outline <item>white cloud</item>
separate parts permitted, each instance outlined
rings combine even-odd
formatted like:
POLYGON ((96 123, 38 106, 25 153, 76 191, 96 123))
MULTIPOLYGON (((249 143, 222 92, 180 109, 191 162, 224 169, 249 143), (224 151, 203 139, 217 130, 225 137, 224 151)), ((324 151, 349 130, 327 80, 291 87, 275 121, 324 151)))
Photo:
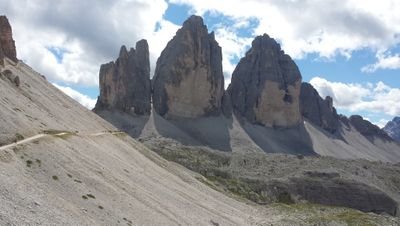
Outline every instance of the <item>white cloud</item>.
POLYGON ((384 69, 400 69, 400 55, 398 54, 393 55, 377 54, 377 58, 378 60, 376 63, 372 64, 366 66, 361 69, 364 72, 371 73, 377 71, 375 70, 384 69))
POLYGON ((155 31, 150 35, 148 39, 150 55, 151 67, 151 74, 153 74, 155 70, 155 68, 156 62, 162 51, 166 46, 167 44, 172 38, 176 33, 176 31, 181 27, 164 19, 158 22, 159 28, 159 29, 155 31))
POLYGON ((319 77, 315 77, 309 81, 312 84, 322 97, 330 96, 334 99, 334 104, 339 110, 343 110, 351 112, 361 112, 382 113, 386 115, 393 116, 400 115, 400 93, 400 88, 393 88, 381 82, 374 84, 362 84, 352 83, 348 84, 339 82, 332 82, 319 77))
MULTIPOLYGON (((229 28, 220 26, 215 29, 215 36, 217 41, 222 48, 223 62, 223 71, 225 79, 225 86, 229 85, 231 76, 236 66, 233 62, 237 59, 242 58, 249 47, 253 38, 239 37, 236 32, 237 27, 233 28, 229 28)), ((239 25, 243 27, 243 23, 239 25)))
POLYGON ((134 46, 135 42, 143 38, 148 39, 150 43, 152 66, 154 68, 156 56, 164 47, 167 41, 174 33, 174 26, 163 21, 162 17, 168 6, 165 0, 125 0, 105 1, 89 0, 85 1, 75 0, 61 0, 56 2, 49 0, 35 1, 31 0, 21 1, 12 1, 0 0, 0 8, 3 14, 7 15, 13 28, 14 38, 16 42, 18 57, 23 60, 52 81, 60 81, 69 84, 78 84, 92 86, 98 86, 98 73, 100 65, 115 59, 121 45, 134 46), (53 48, 65 50, 62 60, 53 55, 49 48, 53 48), (157 23, 162 23, 162 29, 158 32, 154 32, 157 23))
MULTIPOLYGON (((315 53, 324 58, 332 58, 338 55, 342 55, 349 58, 353 51, 362 49, 367 47, 374 51, 385 51, 400 42, 400 18, 400 1, 394 0, 377 1, 373 0, 360 1, 356 0, 344 0, 339 3, 335 0, 306 0, 221 0, 217 1, 211 0, 171 0, 172 3, 189 5, 198 14, 203 15, 208 12, 219 14, 235 19, 239 25, 246 19, 256 19, 260 22, 253 30, 253 34, 259 34, 267 33, 281 42, 284 50, 295 59, 303 58, 306 54, 315 53)), ((230 48, 228 45, 223 48, 230 48)))
POLYGON ((54 83, 53 84, 53 85, 72 98, 78 102, 82 105, 90 110, 93 109, 96 103, 96 99, 93 99, 69 87, 61 86, 54 83))

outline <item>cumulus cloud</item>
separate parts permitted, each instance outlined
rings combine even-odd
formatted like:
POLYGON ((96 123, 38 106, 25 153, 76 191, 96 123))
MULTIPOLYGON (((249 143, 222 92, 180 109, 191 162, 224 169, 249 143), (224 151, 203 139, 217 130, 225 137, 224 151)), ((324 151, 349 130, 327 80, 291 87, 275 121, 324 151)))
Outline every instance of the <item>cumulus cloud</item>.
POLYGON ((90 110, 93 109, 96 103, 96 99, 93 99, 69 87, 61 86, 54 83, 53 84, 53 85, 72 98, 78 102, 82 105, 90 110))
POLYGON ((376 63, 372 64, 366 66, 361 69, 364 72, 371 73, 376 71, 380 69, 400 69, 400 55, 398 54, 391 55, 389 54, 377 54, 377 58, 378 60, 376 63))
POLYGON ((223 0, 216 1, 211 0, 171 0, 172 3, 189 5, 197 14, 203 15, 207 13, 224 15, 236 20, 238 24, 243 24, 244 20, 255 19, 260 23, 253 29, 253 35, 267 33, 281 42, 284 50, 297 60, 311 53, 315 53, 324 58, 332 58, 338 55, 350 57, 353 51, 362 49, 367 47, 374 51, 384 51, 400 42, 400 37, 396 34, 400 34, 400 2, 395 0, 378 1, 372 0, 365 0, 362 4, 357 0, 349 0, 341 1, 339 5, 336 0, 328 0, 324 1, 314 0, 303 1, 299 0, 223 0))
POLYGON ((0 1, 1 14, 7 15, 12 25, 17 47, 18 57, 46 76, 52 81, 61 81, 65 83, 92 86, 98 86, 98 72, 100 64, 108 62, 115 59, 121 45, 134 46, 135 42, 143 38, 148 39, 151 46, 152 69, 154 66, 156 57, 176 30, 173 24, 165 22, 162 17, 168 6, 165 0, 123 0, 107 1, 89 0, 85 1, 75 0, 61 0, 56 2, 49 0, 35 1, 31 0, 21 1, 0 1), (161 22, 162 29, 155 32, 155 26, 161 22), (54 50, 63 50, 55 53, 54 50))
POLYGON ((400 88, 393 88, 380 81, 375 84, 369 83, 365 84, 351 83, 332 82, 320 77, 315 77, 309 81, 316 89, 322 97, 329 96, 333 97, 334 105, 340 110, 344 110, 350 112, 363 112, 382 113, 386 115, 393 116, 400 115, 400 93, 400 88))
POLYGON ((252 40, 251 38, 241 37, 238 36, 235 27, 231 28, 222 26, 215 27, 215 37, 221 47, 222 45, 223 63, 223 69, 225 80, 225 86, 229 85, 230 81, 231 75, 235 68, 235 62, 243 56, 248 48, 252 40))

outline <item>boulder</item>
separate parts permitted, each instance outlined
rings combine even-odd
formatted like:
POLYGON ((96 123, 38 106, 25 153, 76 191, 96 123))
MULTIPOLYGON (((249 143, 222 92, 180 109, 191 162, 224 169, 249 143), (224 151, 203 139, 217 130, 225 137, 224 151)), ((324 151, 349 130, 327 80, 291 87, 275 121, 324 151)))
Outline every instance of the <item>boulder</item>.
POLYGON ((16 56, 16 50, 15 43, 12 36, 12 29, 8 20, 6 16, 0 16, 0 59, 3 59, 5 56, 15 62, 19 61, 18 60, 16 56))
POLYGON ((299 69, 290 56, 284 53, 280 46, 275 40, 264 34, 265 35, 256 37, 252 43, 252 47, 240 61, 233 73, 231 83, 228 89, 232 102, 235 113, 245 117, 250 123, 259 124, 269 127, 280 127, 287 128, 299 125, 302 121, 299 105, 299 100, 301 85, 301 75, 299 69))
POLYGON ((107 109, 112 110, 118 110, 139 115, 146 115, 150 114, 151 108, 151 89, 150 74, 149 51, 148 45, 146 40, 141 40, 136 43, 136 50, 132 48, 128 51, 125 46, 121 47, 118 59, 116 61, 101 65, 99 76, 100 90, 100 97, 99 95, 94 111, 107 109))
POLYGON ((337 131, 339 124, 339 117, 336 110, 333 106, 333 99, 329 96, 326 97, 325 100, 321 98, 317 91, 311 84, 307 83, 302 83, 301 87, 300 100, 300 110, 303 117, 307 119, 314 124, 322 128, 331 133, 335 133, 337 131))
POLYGON ((221 114, 221 103, 224 90, 224 79, 222 69, 222 56, 221 49, 216 41, 213 33, 209 34, 207 28, 204 24, 202 18, 198 16, 191 16, 177 32, 173 39, 169 42, 157 61, 155 73, 153 80, 153 104, 155 111, 166 118, 177 117, 194 118, 217 115, 221 114))

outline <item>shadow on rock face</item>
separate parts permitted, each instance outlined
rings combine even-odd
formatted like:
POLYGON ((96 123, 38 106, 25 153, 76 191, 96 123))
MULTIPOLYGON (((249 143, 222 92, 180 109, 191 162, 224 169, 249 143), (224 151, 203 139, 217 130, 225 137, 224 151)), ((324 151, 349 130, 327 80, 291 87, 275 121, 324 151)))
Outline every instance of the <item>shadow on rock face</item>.
POLYGON ((301 200, 306 200, 312 203, 333 206, 338 206, 351 208, 366 212, 373 212, 378 214, 385 213, 395 216, 398 214, 398 203, 386 194, 378 189, 356 181, 340 178, 339 175, 312 174, 305 174, 304 177, 297 177, 291 178, 285 181, 276 181, 269 184, 270 192, 272 195, 275 188, 275 195, 279 195, 283 192, 290 194, 290 197, 296 197, 301 200))
POLYGON ((290 128, 270 128, 259 125, 250 124, 244 120, 240 120, 242 127, 253 141, 264 151, 268 153, 283 153, 290 154, 313 155, 317 155, 313 150, 312 141, 308 133, 303 124, 290 128))
POLYGON ((154 117, 154 124, 156 129, 160 135, 177 140, 178 141, 185 145, 199 145, 206 146, 210 148, 222 151, 230 152, 232 151, 230 134, 229 131, 232 127, 232 119, 228 119, 222 116, 207 117, 203 117, 195 119, 181 118, 175 118, 167 120, 154 113, 152 117, 154 117), (169 125, 175 127, 174 129, 167 129, 169 125), (168 126, 164 125, 168 122, 168 126))
POLYGON ((116 127, 120 130, 125 132, 134 138, 138 138, 142 133, 142 132, 150 117, 149 115, 141 116, 133 116, 127 113, 119 111, 99 110, 97 110, 96 113, 97 114, 104 119, 116 127))

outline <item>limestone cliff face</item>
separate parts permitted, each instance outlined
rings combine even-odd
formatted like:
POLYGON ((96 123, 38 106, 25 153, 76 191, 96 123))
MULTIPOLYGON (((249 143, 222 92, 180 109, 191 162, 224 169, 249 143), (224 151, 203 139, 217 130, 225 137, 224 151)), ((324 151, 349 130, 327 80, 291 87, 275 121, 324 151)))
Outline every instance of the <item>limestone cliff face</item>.
POLYGON ((351 115, 349 119, 349 123, 359 132, 363 135, 368 138, 374 138, 376 137, 381 138, 387 140, 393 141, 393 139, 383 130, 378 127, 367 120, 363 119, 363 117, 359 115, 351 115))
POLYGON ((15 43, 12 36, 12 29, 8 20, 6 16, 0 16, 0 59, 2 59, 5 57, 7 57, 15 62, 19 61, 18 60, 16 56, 16 50, 15 43))
POLYGON ((333 102, 332 98, 328 96, 323 100, 315 89, 311 84, 307 83, 302 83, 301 89, 300 100, 300 104, 301 114, 307 119, 316 125, 326 130, 331 133, 335 133, 337 131, 339 124, 339 117, 336 110, 333 106, 333 102))
POLYGON ((232 77, 232 81, 228 89, 235 112, 243 116, 252 123, 261 124, 268 127, 282 127, 286 128, 296 126, 300 124, 302 119, 299 108, 299 99, 301 83, 301 75, 297 66, 291 58, 281 50, 280 46, 275 40, 264 34, 265 35, 256 37, 252 43, 252 47, 240 61, 233 73, 232 77))
POLYGON ((388 135, 398 142, 400 142, 400 117, 394 117, 394 119, 393 120, 388 122, 383 129, 388 135))
POLYGON ((162 52, 157 62, 155 73, 153 80, 153 105, 156 112, 165 117, 178 117, 195 118, 204 116, 217 115, 221 114, 221 102, 224 91, 224 81, 222 69, 222 56, 221 49, 216 41, 213 33, 209 34, 207 28, 203 23, 202 17, 192 16, 185 21, 182 28, 178 30, 174 38, 169 42, 167 46, 162 52))
POLYGON ((101 65, 99 76, 100 78, 100 95, 96 104, 95 110, 100 110, 107 109, 118 110, 135 114, 140 115, 150 114, 151 106, 151 89, 150 74, 149 51, 148 45, 146 40, 142 40, 136 43, 136 50, 132 48, 128 52, 125 46, 121 47, 120 53, 118 58, 115 62, 111 62, 107 64, 101 65))

